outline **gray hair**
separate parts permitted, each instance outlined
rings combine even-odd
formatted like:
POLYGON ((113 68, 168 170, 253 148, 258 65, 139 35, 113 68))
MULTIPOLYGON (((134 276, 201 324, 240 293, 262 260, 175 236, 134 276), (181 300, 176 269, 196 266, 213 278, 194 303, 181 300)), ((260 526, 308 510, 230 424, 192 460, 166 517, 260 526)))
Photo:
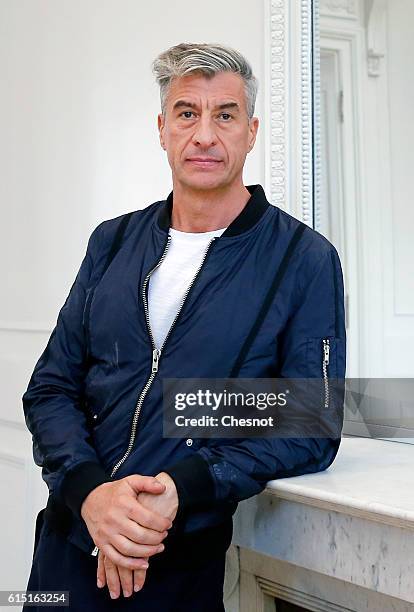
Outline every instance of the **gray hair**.
POLYGON ((152 68, 157 82, 160 87, 160 96, 162 113, 165 114, 167 96, 171 82, 174 77, 180 77, 194 72, 204 74, 208 79, 220 72, 228 71, 239 74, 243 79, 245 87, 247 111, 249 118, 253 117, 258 86, 258 80, 253 74, 251 66, 244 56, 234 49, 217 44, 203 44, 181 43, 163 52, 153 61, 152 68))

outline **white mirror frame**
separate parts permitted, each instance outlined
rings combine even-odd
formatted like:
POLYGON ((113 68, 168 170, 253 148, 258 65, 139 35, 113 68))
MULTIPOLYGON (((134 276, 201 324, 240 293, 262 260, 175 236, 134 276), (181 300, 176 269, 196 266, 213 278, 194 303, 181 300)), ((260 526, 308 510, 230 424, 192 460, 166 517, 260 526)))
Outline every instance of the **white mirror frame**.
POLYGON ((312 227, 320 199, 320 156, 319 85, 320 81, 319 44, 319 0, 265 0, 265 127, 266 149, 265 185, 270 201, 312 227))

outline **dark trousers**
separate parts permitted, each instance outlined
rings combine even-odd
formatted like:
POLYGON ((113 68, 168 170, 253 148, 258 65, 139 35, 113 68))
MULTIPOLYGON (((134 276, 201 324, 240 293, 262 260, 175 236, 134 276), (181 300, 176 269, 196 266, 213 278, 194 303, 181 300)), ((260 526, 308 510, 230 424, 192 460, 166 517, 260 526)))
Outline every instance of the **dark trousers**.
MULTIPOLYGON (((97 559, 85 553, 67 541, 67 539, 51 529, 46 522, 40 526, 36 542, 32 568, 27 588, 31 591, 69 591, 70 608, 50 607, 46 609, 67 610, 78 612, 105 612, 110 610, 146 612, 224 612, 223 590, 225 563, 225 553, 207 561, 200 567, 194 568, 161 567, 155 563, 147 569, 146 580, 142 589, 128 598, 121 596, 116 600, 111 600, 107 586, 100 590, 96 585, 97 559)), ((28 612, 42 612, 47 608, 41 607, 23 607, 28 612)))

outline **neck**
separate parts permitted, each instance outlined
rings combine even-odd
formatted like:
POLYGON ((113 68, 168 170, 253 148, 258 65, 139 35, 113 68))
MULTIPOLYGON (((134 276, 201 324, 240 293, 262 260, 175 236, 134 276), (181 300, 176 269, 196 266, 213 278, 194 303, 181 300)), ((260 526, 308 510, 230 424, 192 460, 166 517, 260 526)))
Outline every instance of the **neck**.
POLYGON ((171 227, 184 232, 206 232, 227 227, 237 217, 251 197, 250 193, 240 180, 240 182, 223 188, 211 190, 194 189, 173 180, 173 205, 171 227))

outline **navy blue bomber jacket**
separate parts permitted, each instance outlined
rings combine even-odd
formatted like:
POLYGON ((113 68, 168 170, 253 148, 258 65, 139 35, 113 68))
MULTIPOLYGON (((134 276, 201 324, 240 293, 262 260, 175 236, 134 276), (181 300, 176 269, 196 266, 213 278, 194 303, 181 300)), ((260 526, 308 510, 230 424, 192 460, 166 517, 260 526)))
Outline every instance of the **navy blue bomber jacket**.
POLYGON ((239 501, 261 492, 269 480, 325 470, 334 461, 341 438, 308 438, 194 439, 192 446, 183 439, 162 437, 162 378, 268 378, 273 377, 306 378, 322 376, 323 342, 329 340, 329 377, 344 379, 346 346, 342 271, 337 251, 325 237, 267 201, 261 185, 248 186, 251 196, 245 207, 220 237, 211 240, 201 267, 162 348, 154 346, 147 320, 147 287, 150 274, 168 247, 173 195, 130 214, 122 244, 106 270, 105 265, 116 232, 126 215, 102 222, 91 234, 83 261, 45 349, 35 367, 23 400, 26 423, 32 434, 34 458, 49 488, 49 503, 44 517, 73 543, 89 554, 95 546, 79 513, 86 494, 104 482, 132 474, 155 475, 161 471, 168 472, 176 483, 179 499, 178 528, 167 539, 220 532, 220 526, 229 524, 239 501))

